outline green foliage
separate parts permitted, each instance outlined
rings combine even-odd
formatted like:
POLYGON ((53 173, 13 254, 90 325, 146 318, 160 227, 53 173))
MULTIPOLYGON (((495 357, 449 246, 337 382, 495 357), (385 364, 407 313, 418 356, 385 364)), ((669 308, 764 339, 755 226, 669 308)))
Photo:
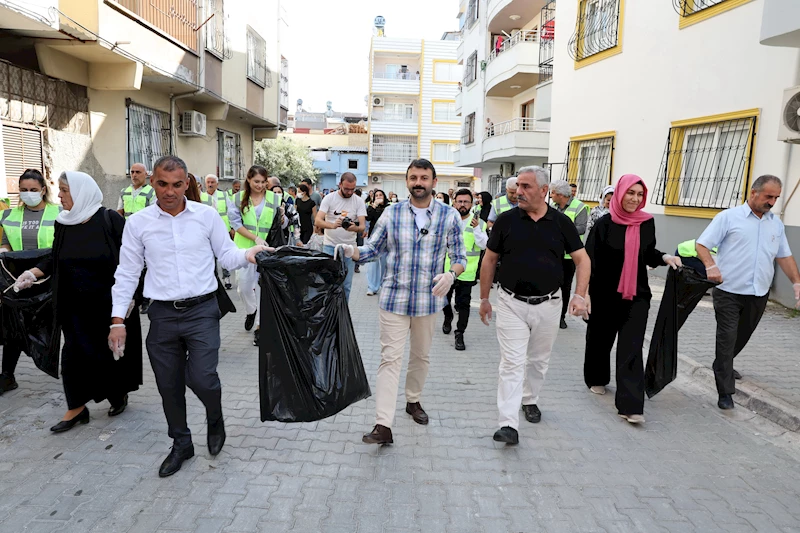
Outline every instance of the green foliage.
POLYGON ((299 183, 304 178, 309 178, 316 183, 319 175, 318 169, 314 168, 312 158, 308 149, 283 136, 273 140, 265 140, 256 142, 254 152, 254 163, 264 167, 269 171, 270 175, 279 177, 284 185, 299 183))

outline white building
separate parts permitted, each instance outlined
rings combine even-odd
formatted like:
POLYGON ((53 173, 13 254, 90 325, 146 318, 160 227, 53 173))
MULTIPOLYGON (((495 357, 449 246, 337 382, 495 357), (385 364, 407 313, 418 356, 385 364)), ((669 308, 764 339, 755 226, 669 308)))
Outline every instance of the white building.
MULTIPOLYGON (((655 215, 659 248, 671 253, 682 240, 696 238, 719 210, 744 203, 753 180, 763 174, 775 174, 784 180, 783 196, 773 210, 783 218, 792 247, 800 252, 800 204, 789 200, 800 178, 800 154, 795 146, 782 141, 800 138, 796 105, 785 115, 784 90, 800 84, 800 3, 795 0, 650 0, 641 3, 628 0, 559 0, 556 9, 555 67, 552 94, 552 127, 550 137, 550 161, 555 163, 553 177, 577 181, 579 199, 596 202, 603 187, 627 173, 639 174, 649 187, 648 211, 655 215), (787 119, 794 129, 784 126, 787 119)), ((794 303, 790 284, 780 273, 772 294, 785 303, 794 303)))
POLYGON ((415 39, 390 38, 380 35, 372 38, 370 55, 369 120, 368 124, 370 153, 368 162, 369 188, 381 188, 388 194, 395 191, 401 199, 406 196, 405 175, 409 162, 417 158, 429 159, 436 167, 438 178, 437 190, 446 191, 450 188, 473 187, 473 172, 471 168, 461 168, 455 165, 454 159, 460 136, 460 124, 455 109, 461 70, 457 63, 456 51, 459 44, 448 32, 442 40, 430 41, 415 39))
POLYGON ((534 164, 543 165, 548 161, 552 67, 554 3, 543 0, 460 0, 458 13, 462 30, 462 41, 458 49, 458 59, 464 70, 461 89, 456 106, 462 122, 462 135, 456 164, 481 168, 481 189, 497 194, 501 191, 503 179, 514 175, 521 166, 534 164))

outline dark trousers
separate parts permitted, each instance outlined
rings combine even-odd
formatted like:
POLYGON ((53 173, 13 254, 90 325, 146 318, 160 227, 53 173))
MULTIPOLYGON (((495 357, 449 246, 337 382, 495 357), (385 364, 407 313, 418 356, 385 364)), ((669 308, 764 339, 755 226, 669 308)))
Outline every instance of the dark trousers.
POLYGON ((471 293, 472 288, 476 283, 463 281, 457 279, 447 295, 447 303, 443 310, 446 321, 452 322, 454 317, 453 308, 450 304, 455 294, 455 310, 458 314, 458 319, 455 332, 463 334, 467 327, 470 313, 471 293))
POLYGON ((3 347, 2 364, 2 373, 13 376, 17 365, 21 355, 22 350, 20 346, 11 340, 6 340, 6 341, 3 347))
POLYGON ((717 322, 715 360, 712 367, 714 371, 717 388, 720 395, 735 394, 735 384, 733 374, 733 361, 746 345, 764 313, 768 299, 768 294, 761 297, 729 293, 715 288, 713 292, 713 303, 717 322))
POLYGON ((617 389, 615 403, 620 414, 630 415, 643 414, 645 388, 642 350, 650 302, 646 300, 634 298, 634 301, 623 300, 620 294, 610 297, 593 299, 593 312, 590 316, 586 337, 584 376, 586 386, 606 386, 610 381, 610 354, 616 337, 617 342, 616 365, 616 377, 617 389))
POLYGON ((217 372, 218 356, 220 345, 220 314, 218 301, 214 298, 201 304, 179 311, 170 304, 153 301, 149 310, 150 328, 146 342, 147 349, 168 424, 168 434, 173 439, 175 448, 183 449, 193 444, 187 422, 185 391, 187 385, 198 397, 206 408, 207 420, 210 425, 222 420, 221 393, 221 383, 217 372))
POLYGON ((569 304, 572 283, 576 270, 576 269, 573 259, 562 259, 563 274, 564 279, 562 287, 562 305, 561 320, 565 319, 569 304))

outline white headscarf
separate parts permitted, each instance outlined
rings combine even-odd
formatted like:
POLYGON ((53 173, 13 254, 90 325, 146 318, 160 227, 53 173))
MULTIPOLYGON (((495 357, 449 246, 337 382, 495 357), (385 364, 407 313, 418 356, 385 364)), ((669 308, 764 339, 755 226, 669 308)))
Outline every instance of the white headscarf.
POLYGON ((600 196, 600 204, 602 205, 606 195, 610 193, 614 193, 615 189, 615 187, 611 185, 609 185, 604 188, 600 196))
POLYGON ((57 217, 57 222, 64 225, 75 225, 83 223, 94 215, 102 206, 103 195, 99 187, 93 178, 86 173, 73 171, 66 171, 61 174, 60 179, 66 181, 69 186, 71 196, 73 200, 73 207, 69 210, 63 210, 57 217))

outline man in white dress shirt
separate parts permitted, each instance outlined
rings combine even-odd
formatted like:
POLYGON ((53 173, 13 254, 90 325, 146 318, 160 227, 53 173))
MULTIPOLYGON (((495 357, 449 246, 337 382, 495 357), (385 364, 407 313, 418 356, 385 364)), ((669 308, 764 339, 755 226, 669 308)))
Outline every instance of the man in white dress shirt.
POLYGON ((171 452, 160 467, 159 474, 163 478, 177 472, 184 461, 195 454, 186 415, 185 386, 189 386, 207 408, 208 444, 210 455, 218 454, 226 440, 221 405, 221 385, 217 371, 220 342, 220 312, 216 297, 215 256, 223 268, 234 270, 256 262, 255 255, 267 247, 256 246, 246 250, 238 249, 230 239, 224 223, 215 209, 200 203, 187 201, 188 173, 185 163, 176 156, 164 156, 154 164, 152 183, 158 202, 129 217, 126 225, 112 292, 113 302, 109 346, 116 354, 124 351, 125 331, 123 323, 145 262, 148 266, 144 286, 144 295, 152 300, 149 315, 151 324, 146 344, 165 412, 170 436, 174 442, 171 452))

